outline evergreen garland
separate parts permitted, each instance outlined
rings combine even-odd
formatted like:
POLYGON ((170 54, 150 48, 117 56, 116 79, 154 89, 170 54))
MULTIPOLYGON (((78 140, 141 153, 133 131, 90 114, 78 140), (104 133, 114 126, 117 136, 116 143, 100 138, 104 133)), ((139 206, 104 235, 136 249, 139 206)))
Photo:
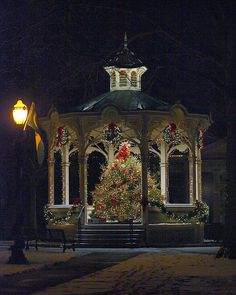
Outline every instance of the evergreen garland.
POLYGON ((68 210, 64 217, 58 217, 50 210, 49 205, 45 205, 44 208, 44 216, 47 222, 50 222, 55 225, 61 224, 60 225, 68 223, 73 213, 75 213, 77 208, 80 206, 78 205, 73 204, 68 210))
POLYGON ((167 215, 170 219, 176 222, 187 223, 206 222, 209 215, 209 208, 207 204, 205 202, 196 200, 194 204, 195 206, 194 210, 186 214, 182 215, 178 215, 172 212, 167 210, 164 203, 159 199, 157 203, 157 201, 153 201, 149 202, 149 205, 154 207, 158 207, 161 211, 162 213, 167 215))

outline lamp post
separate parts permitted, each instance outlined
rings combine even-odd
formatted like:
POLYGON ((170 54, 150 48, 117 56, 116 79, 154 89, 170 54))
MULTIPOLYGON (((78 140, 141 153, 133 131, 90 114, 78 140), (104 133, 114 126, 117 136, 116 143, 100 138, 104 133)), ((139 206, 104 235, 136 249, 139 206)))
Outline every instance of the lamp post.
POLYGON ((25 105, 21 99, 18 99, 17 103, 14 105, 13 112, 13 118, 16 124, 19 125, 23 125, 25 123, 28 113, 28 109, 26 105, 25 105))
MULTIPOLYGON (((16 221, 13 227, 14 241, 14 243, 11 247, 11 255, 8 260, 7 264, 27 264, 29 263, 23 252, 24 246, 25 248, 25 243, 23 235, 23 229, 24 215, 22 211, 20 209, 19 213, 16 218, 16 221)), ((14 106, 13 111, 13 118, 16 124, 19 125, 23 125, 25 122, 27 118, 28 113, 28 109, 26 105, 23 103, 21 99, 20 98, 14 106)), ((18 196, 21 203, 21 209, 22 207, 22 189, 21 185, 22 185, 23 172, 23 168, 20 161, 19 162, 19 158, 17 158, 17 172, 18 170, 16 182, 17 181, 18 196)), ((17 153, 17 157, 21 156, 20 153, 17 153)))

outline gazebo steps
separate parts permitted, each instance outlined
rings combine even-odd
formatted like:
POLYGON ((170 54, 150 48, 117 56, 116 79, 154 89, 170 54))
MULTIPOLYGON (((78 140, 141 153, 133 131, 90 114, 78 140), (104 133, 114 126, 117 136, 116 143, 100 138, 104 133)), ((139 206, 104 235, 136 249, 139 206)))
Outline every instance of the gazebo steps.
POLYGON ((131 228, 130 225, 108 224, 102 225, 98 224, 98 225, 92 224, 94 225, 86 225, 81 227, 76 236, 76 244, 80 247, 106 247, 111 248, 134 247, 138 247, 143 244, 144 236, 144 231, 142 225, 135 225, 131 228))

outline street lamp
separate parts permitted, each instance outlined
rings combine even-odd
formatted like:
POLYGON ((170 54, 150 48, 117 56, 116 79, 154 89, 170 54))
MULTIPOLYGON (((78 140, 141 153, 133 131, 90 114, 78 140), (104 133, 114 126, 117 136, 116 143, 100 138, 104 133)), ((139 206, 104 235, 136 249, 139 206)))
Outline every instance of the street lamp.
MULTIPOLYGON (((14 244, 11 247, 11 255, 8 260, 7 264, 27 264, 29 263, 23 252, 24 246, 25 248, 25 243, 23 235, 23 226, 24 216, 23 212, 20 211, 20 212, 17 216, 15 224, 13 227, 14 240, 14 244)), ((20 98, 14 106, 13 111, 13 118, 16 124, 19 125, 23 125, 25 122, 27 118, 28 113, 28 109, 26 105, 23 103, 21 99, 20 98)), ((19 172, 19 177, 17 177, 17 182, 20 202, 22 202, 22 187, 21 189, 22 181, 22 166, 18 158, 18 166, 17 168, 19 172)), ((19 157, 19 152, 17 156, 19 157)))
POLYGON ((16 124, 19 125, 23 125, 25 122, 28 114, 28 110, 27 106, 23 103, 21 99, 18 99, 17 103, 14 105, 13 112, 13 118, 16 124))

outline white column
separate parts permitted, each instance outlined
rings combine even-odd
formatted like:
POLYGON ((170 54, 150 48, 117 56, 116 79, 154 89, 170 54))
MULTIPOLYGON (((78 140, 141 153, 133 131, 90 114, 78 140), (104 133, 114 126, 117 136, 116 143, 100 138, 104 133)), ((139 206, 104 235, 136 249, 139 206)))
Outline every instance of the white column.
POLYGON ((162 140, 160 150, 161 154, 160 165, 160 169, 161 187, 161 196, 165 199, 163 200, 167 200, 168 194, 168 177, 167 179, 168 173, 168 167, 167 150, 167 145, 162 140))
POLYGON ((85 209, 84 212, 84 218, 82 218, 82 223, 84 224, 86 223, 86 219, 85 217, 87 214, 87 209, 86 211, 87 205, 87 194, 86 196, 87 187, 86 189, 87 183, 87 171, 86 160, 86 156, 84 155, 78 155, 79 165, 79 173, 80 191, 80 198, 85 209))
POLYGON ((141 139, 141 151, 142 171, 142 201, 143 217, 143 221, 144 225, 148 225, 148 178, 148 155, 149 151, 148 144, 148 137, 147 122, 144 117, 143 121, 141 139))
POLYGON ((114 148, 112 144, 109 144, 108 147, 108 164, 112 163, 114 160, 114 148))
POLYGON ((63 148, 62 155, 62 204, 65 205, 69 205, 69 165, 70 167, 69 158, 69 145, 65 145, 63 148))
POLYGON ((48 201, 49 205, 54 205, 55 200, 54 199, 54 166, 55 161, 54 158, 54 153, 52 150, 50 153, 49 151, 48 164, 48 201))
POLYGON ((189 166, 189 201, 191 205, 193 203, 195 199, 194 188, 194 170, 193 157, 191 153, 189 151, 189 158, 188 156, 189 166))
POLYGON ((88 206, 87 202, 88 190, 87 192, 88 188, 88 181, 87 166, 88 156, 90 156, 86 154, 85 156, 84 163, 84 173, 85 177, 84 175, 85 179, 84 184, 84 188, 85 204, 86 204, 85 208, 86 214, 85 216, 87 216, 87 204, 88 206))
POLYGON ((196 193, 196 200, 202 200, 202 167, 201 152, 196 145, 195 152, 195 171, 196 179, 195 177, 196 193))

